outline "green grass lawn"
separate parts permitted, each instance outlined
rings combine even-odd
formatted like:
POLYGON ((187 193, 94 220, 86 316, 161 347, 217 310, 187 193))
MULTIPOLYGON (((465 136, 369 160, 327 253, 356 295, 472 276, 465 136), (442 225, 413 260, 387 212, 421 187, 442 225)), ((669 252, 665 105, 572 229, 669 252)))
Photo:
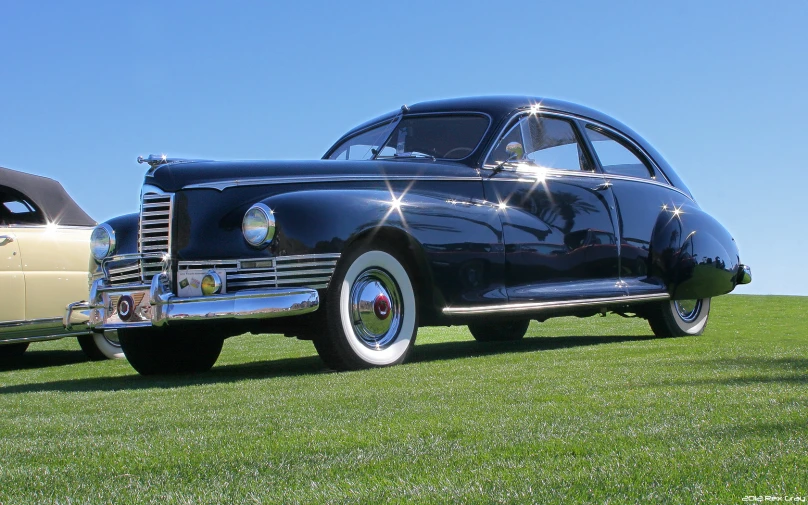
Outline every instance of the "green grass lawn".
POLYGON ((228 340, 214 370, 203 375, 156 379, 137 376, 126 361, 86 362, 74 339, 32 345, 19 365, 0 368, 0 503, 105 503, 368 503, 391 502, 444 503, 683 503, 743 504, 746 496, 808 497, 808 297, 726 296, 714 300, 709 325, 703 337, 653 339, 646 321, 612 316, 583 319, 563 318, 532 325, 524 342, 503 344, 476 344, 464 327, 421 329, 411 361, 398 367, 336 374, 325 370, 310 343, 277 336, 243 336, 228 340))

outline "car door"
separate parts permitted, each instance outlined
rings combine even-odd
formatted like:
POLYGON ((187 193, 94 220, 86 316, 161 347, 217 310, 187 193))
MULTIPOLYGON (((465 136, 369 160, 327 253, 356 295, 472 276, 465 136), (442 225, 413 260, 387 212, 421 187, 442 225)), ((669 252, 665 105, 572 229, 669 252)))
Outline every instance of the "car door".
POLYGON ((509 301, 516 302, 587 299, 623 295, 624 291, 619 282, 619 250, 614 221, 613 202, 610 186, 601 175, 595 172, 593 161, 573 119, 557 115, 530 113, 512 121, 491 151, 484 165, 483 175, 487 199, 498 206, 503 231, 506 255, 506 282, 509 301), (500 164, 510 158, 510 163, 500 164))
POLYGON ((4 269, 16 268, 16 275, 4 274, 13 283, 14 289, 7 289, 4 281, 2 292, 4 300, 15 307, 13 311, 25 320, 57 319, 62 317, 66 303, 87 298, 88 292, 89 236, 92 230, 88 227, 64 227, 48 222, 44 214, 30 198, 16 190, 1 187, 3 217, 7 233, 0 234, 13 237, 13 242, 6 241, 8 245, 13 244, 14 249, 8 255, 3 248, 4 269), (18 258, 16 265, 13 258, 18 258))
POLYGON ((0 287, 0 325, 12 321, 21 321, 25 319, 25 287, 20 252, 16 237, 11 228, 4 222, 0 221, 0 287))
POLYGON ((631 296, 662 291, 664 287, 660 279, 647 276, 650 269, 649 259, 651 238, 660 212, 669 211, 672 218, 688 204, 689 199, 669 185, 662 174, 636 144, 627 137, 603 125, 586 123, 583 130, 602 172, 611 185, 619 218, 619 230, 621 257, 621 280, 631 296))

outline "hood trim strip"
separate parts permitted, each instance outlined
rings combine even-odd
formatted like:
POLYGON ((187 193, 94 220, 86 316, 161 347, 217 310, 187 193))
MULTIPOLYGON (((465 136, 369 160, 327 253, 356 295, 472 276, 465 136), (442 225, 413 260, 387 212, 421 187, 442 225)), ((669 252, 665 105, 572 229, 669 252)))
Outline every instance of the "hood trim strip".
POLYGON ((233 179, 210 182, 190 184, 182 187, 183 190, 198 189, 214 189, 220 191, 233 187, 263 185, 297 184, 304 182, 353 182, 376 181, 449 181, 453 182, 466 181, 482 181, 482 177, 478 175, 472 176, 421 176, 399 175, 348 175, 346 176, 317 176, 257 178, 253 179, 233 179))

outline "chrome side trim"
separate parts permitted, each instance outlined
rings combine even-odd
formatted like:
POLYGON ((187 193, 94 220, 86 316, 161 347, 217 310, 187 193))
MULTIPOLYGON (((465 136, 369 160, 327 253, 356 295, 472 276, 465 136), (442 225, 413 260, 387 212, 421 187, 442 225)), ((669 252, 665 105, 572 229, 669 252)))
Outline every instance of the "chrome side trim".
POLYGON ((22 342, 28 342, 60 339, 64 337, 83 335, 89 333, 86 331, 71 333, 67 333, 62 324, 62 319, 58 318, 44 318, 42 319, 20 321, 9 321, 0 323, 0 344, 22 342))
MULTIPOLYGON (((565 177, 578 177, 595 179, 600 180, 617 180, 655 185, 679 193, 683 196, 692 201, 692 197, 680 189, 668 184, 652 179, 647 179, 636 177, 602 173, 596 172, 589 172, 566 170, 547 168, 545 171, 545 178, 550 177, 556 178, 565 177)), ((535 182, 536 177, 531 177, 531 170, 527 170, 517 171, 510 170, 501 172, 495 177, 488 180, 491 182, 535 182), (514 177, 506 177, 514 173, 514 177)), ((529 167, 533 165, 525 165, 529 167)))
POLYGON ((250 179, 230 179, 218 181, 186 185, 182 189, 186 190, 193 189, 214 189, 220 191, 233 187, 263 185, 273 185, 328 182, 353 182, 376 181, 449 181, 453 182, 464 181, 481 181, 481 177, 476 175, 467 177, 457 176, 451 177, 429 176, 391 175, 374 175, 322 176, 303 176, 292 177, 269 177, 250 179))
POLYGON ((34 326, 52 323, 53 324, 58 324, 60 320, 59 318, 41 318, 43 319, 23 320, 18 320, 12 321, 0 322, 0 330, 8 328, 23 328, 27 326, 34 326))
POLYGON ((447 315, 466 314, 514 313, 550 310, 554 309, 565 308, 599 306, 627 303, 634 303, 658 300, 666 300, 670 298, 668 293, 598 298, 576 300, 553 301, 543 302, 510 303, 472 307, 445 307, 442 312, 447 315))

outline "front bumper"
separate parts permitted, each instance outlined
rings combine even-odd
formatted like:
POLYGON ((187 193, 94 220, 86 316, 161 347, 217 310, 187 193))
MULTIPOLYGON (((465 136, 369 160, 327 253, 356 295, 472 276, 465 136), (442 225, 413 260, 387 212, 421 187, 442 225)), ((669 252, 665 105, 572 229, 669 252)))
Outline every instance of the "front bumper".
POLYGON ((63 324, 70 331, 75 325, 95 330, 103 330, 181 324, 218 320, 247 320, 294 316, 313 312, 319 307, 319 297, 317 291, 311 288, 277 288, 246 290, 228 294, 180 298, 171 291, 166 273, 154 275, 150 285, 108 286, 102 278, 94 281, 91 287, 89 301, 73 302, 66 307, 63 324))

